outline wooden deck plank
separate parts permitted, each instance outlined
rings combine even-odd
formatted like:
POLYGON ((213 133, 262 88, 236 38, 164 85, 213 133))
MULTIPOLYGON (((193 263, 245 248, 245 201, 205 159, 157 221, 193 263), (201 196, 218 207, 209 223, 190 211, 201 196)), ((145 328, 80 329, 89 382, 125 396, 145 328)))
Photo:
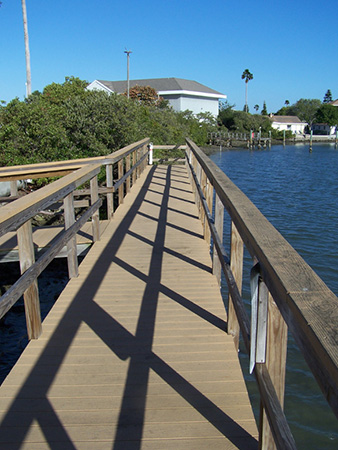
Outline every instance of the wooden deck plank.
POLYGON ((202 232, 185 167, 148 168, 117 210, 100 241, 94 244, 79 268, 80 276, 71 280, 43 323, 43 333, 40 339, 30 343, 0 388, 0 446, 38 450, 47 447, 67 449, 133 449, 208 448, 257 448, 257 430, 233 341, 226 333, 226 314, 217 283, 211 272, 209 249, 202 237, 202 232))

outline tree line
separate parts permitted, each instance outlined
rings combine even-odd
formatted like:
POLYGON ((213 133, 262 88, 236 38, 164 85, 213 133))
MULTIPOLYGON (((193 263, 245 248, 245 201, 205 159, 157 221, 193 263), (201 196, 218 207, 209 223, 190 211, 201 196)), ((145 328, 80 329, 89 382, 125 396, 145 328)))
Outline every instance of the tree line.
MULTIPOLYGON (((191 111, 175 112, 164 99, 159 98, 155 90, 149 87, 136 87, 130 90, 130 99, 126 95, 108 94, 102 91, 90 91, 86 89, 88 83, 75 77, 67 77, 63 84, 53 83, 45 87, 43 92, 35 91, 24 102, 16 98, 7 104, 0 106, 0 166, 73 159, 108 154, 147 136, 156 144, 183 144, 186 137, 190 137, 198 146, 205 146, 209 141, 210 133, 222 131, 241 132, 260 131, 267 136, 270 131, 273 138, 282 138, 282 132, 273 129, 264 104, 263 114, 253 114, 243 111, 237 111, 227 102, 221 104, 218 119, 208 113, 194 115, 191 111)), ((338 122, 338 108, 324 101, 309 99, 301 99, 292 105, 287 104, 275 114, 282 115, 296 115, 311 126, 314 121, 335 126, 338 122)), ((287 132, 287 137, 291 137, 291 132, 287 132)))
POLYGON ((88 83, 75 77, 66 77, 65 82, 61 84, 53 83, 45 87, 43 92, 34 91, 24 102, 17 98, 5 105, 0 106, 0 166, 71 159, 109 154, 116 150, 148 136, 155 144, 183 144, 186 137, 190 137, 199 145, 203 145, 207 142, 208 132, 217 130, 217 119, 205 112, 195 116, 190 111, 174 112, 165 101, 160 101, 155 91, 140 88, 138 94, 134 89, 129 100, 125 95, 109 94, 102 91, 90 91, 86 89, 88 83))

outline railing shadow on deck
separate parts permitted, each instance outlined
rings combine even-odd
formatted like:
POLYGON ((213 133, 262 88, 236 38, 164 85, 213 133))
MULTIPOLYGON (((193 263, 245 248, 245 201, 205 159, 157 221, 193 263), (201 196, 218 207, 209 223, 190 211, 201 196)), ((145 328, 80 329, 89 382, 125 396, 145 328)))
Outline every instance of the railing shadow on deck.
MULTIPOLYGON (((140 448, 144 423, 144 417, 149 375, 150 370, 154 371, 218 430, 225 436, 229 436, 229 432, 234 430, 247 437, 245 450, 257 448, 257 441, 246 432, 226 414, 155 353, 152 349, 156 313, 159 293, 163 292, 174 301, 179 303, 215 326, 225 330, 226 323, 202 308, 198 307, 185 298, 162 285, 161 280, 161 271, 165 249, 164 241, 167 218, 171 168, 167 168, 165 190, 160 207, 160 213, 154 242, 149 243, 153 246, 148 276, 117 258, 117 252, 125 235, 131 233, 130 226, 135 216, 140 213, 140 208, 156 168, 152 168, 141 190, 128 213, 119 226, 94 267, 67 310, 45 348, 10 407, 0 427, 9 436, 13 425, 20 421, 20 428, 14 430, 16 442, 23 442, 33 422, 37 422, 51 447, 57 434, 64 443, 64 449, 73 449, 75 446, 48 399, 48 393, 79 327, 84 323, 103 341, 110 350, 123 360, 130 360, 113 448, 117 450, 126 449, 124 438, 130 439, 130 431, 126 430, 126 426, 131 420, 138 424, 133 430, 133 448, 140 448), (95 295, 112 261, 114 261, 132 274, 146 283, 135 334, 131 333, 93 301, 95 295), (28 406, 29 415, 18 418, 16 410, 34 387, 35 396, 40 398, 39 405, 32 404, 28 406), (36 387, 36 380, 43 373, 43 382, 36 387), (57 355, 52 351, 56 344, 60 347, 57 355), (139 401, 136 409, 133 400, 136 395, 139 401), (124 343, 122 347, 115 343, 121 338, 124 343), (53 355, 53 365, 51 362, 50 355, 53 355)), ((241 449, 243 441, 232 434, 230 440, 241 449)), ((189 263, 194 264, 194 260, 184 259, 189 263)))

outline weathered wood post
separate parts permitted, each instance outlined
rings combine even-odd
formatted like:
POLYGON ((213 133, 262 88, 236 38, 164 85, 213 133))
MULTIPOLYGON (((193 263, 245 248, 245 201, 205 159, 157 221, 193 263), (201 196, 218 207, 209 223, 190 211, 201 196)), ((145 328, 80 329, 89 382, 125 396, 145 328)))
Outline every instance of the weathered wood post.
MULTIPOLYGON (((119 205, 123 203, 124 193, 124 183, 123 183, 119 186, 118 191, 118 203, 119 205)), ((119 162, 118 160, 118 179, 120 180, 123 176, 124 162, 122 158, 119 162)))
POLYGON ((16 180, 12 180, 11 182, 10 180, 10 194, 13 198, 14 197, 18 196, 18 185, 16 180))
MULTIPOLYGON (((92 220, 92 225, 93 241, 95 242, 99 240, 100 240, 100 235, 99 216, 99 212, 98 210, 93 213, 92 220)), ((90 182, 91 200, 91 204, 93 204, 99 199, 98 192, 98 180, 97 175, 91 179, 90 182)))
MULTIPOLYGON (((107 216, 108 220, 110 220, 114 213, 114 203, 113 192, 108 192, 107 195, 107 216)), ((112 164, 108 164, 107 166, 106 164, 106 182, 107 188, 112 188, 113 186, 113 168, 112 164)))
MULTIPOLYGON (((271 295, 269 293, 268 304, 268 323, 267 334, 266 357, 266 366, 275 389, 278 398, 283 410, 284 400, 286 363, 287 351, 287 326, 278 308, 271 295)), ((260 425, 260 448, 265 449, 273 450, 276 448, 268 420, 263 408, 261 404, 260 425)))
MULTIPOLYGON (((127 173, 130 169, 131 167, 131 156, 129 153, 126 158, 126 171, 127 173)), ((131 175, 129 175, 126 181, 126 193, 128 193, 130 192, 131 182, 131 175)))
MULTIPOLYGON (((40 307, 37 280, 36 278, 24 293, 24 302, 28 340, 36 339, 40 336, 42 331, 40 307)), ((17 235, 21 275, 35 262, 34 249, 31 220, 29 220, 17 230, 17 235)))
MULTIPOLYGON (((208 208, 210 213, 212 213, 213 201, 213 186, 208 178, 207 177, 206 194, 206 200, 208 208)), ((204 232, 205 236, 205 240, 210 244, 211 240, 211 235, 210 228, 208 222, 209 221, 205 221, 205 228, 204 232)))
MULTIPOLYGON (((202 221, 202 207, 198 189, 196 189, 196 191, 195 202, 198 208, 199 216, 199 217, 202 221)), ((201 187, 202 168, 198 161, 197 164, 197 169, 196 174, 197 182, 201 187)))
MULTIPOLYGON (((76 235, 67 242, 67 256, 68 270, 69 278, 76 278, 78 275, 78 263, 77 252, 76 235)), ((75 222, 74 203, 73 191, 65 197, 63 202, 64 206, 64 212, 65 230, 69 229, 75 222)))
MULTIPOLYGON (((206 240, 206 228, 208 228, 208 224, 207 219, 202 202, 201 203, 201 219, 203 227, 204 240, 205 238, 206 240)), ((206 198, 207 182, 207 176, 204 170, 202 168, 201 181, 201 188, 204 198, 206 198)))
MULTIPOLYGON (((132 154, 132 165, 134 166, 136 164, 137 158, 137 151, 135 150, 132 154)), ((132 175, 132 184, 135 184, 137 176, 137 171, 138 170, 134 169, 132 175)))
MULTIPOLYGON (((136 162, 139 162, 141 157, 141 151, 142 150, 138 149, 136 151, 136 162)), ((136 179, 139 179, 141 171, 141 168, 139 164, 136 169, 136 179)))
POLYGON ((310 135, 310 144, 309 151, 311 154, 312 150, 312 145, 313 135, 313 131, 311 128, 310 135))
MULTIPOLYGON (((221 242, 223 242, 223 230, 224 212, 224 208, 223 204, 216 193, 215 200, 215 226, 216 230, 221 242)), ((214 245, 213 254, 213 274, 215 275, 219 285, 220 285, 221 281, 221 270, 222 272, 221 264, 215 247, 214 245)))
MULTIPOLYGON (((231 223, 231 234, 230 257, 230 267, 237 285, 240 294, 242 289, 243 267, 243 262, 244 246, 243 241, 233 221, 231 223)), ((228 299, 228 334, 231 334, 234 338, 234 343, 237 350, 239 347, 239 342, 240 328, 233 302, 230 293, 228 299)))

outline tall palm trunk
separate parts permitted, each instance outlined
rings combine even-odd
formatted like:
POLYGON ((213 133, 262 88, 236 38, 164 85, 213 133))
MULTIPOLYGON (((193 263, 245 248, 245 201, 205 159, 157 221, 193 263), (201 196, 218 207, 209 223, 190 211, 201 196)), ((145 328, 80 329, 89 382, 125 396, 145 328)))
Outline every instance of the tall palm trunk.
POLYGON ((26 72, 27 86, 26 93, 27 97, 31 95, 31 77, 30 58, 29 41, 28 32, 27 19, 26 2, 25 0, 21 0, 22 6, 23 19, 24 33, 25 46, 26 68, 26 72))

